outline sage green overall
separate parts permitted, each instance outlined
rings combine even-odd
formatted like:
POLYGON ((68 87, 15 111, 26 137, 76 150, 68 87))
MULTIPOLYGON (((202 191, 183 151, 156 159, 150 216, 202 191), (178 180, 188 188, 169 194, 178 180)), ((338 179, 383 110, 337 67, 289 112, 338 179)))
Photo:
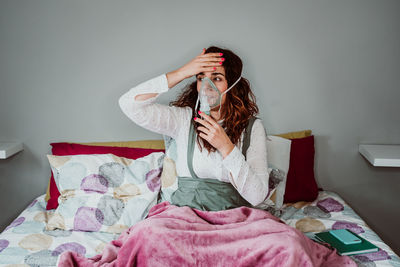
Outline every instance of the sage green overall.
MULTIPOLYGON (((196 144, 196 135, 193 124, 191 122, 188 141, 187 160, 189 170, 191 174, 191 177, 178 177, 178 189, 171 195, 171 204, 178 206, 188 206, 196 209, 208 211, 216 211, 230 209, 242 206, 251 206, 238 192, 231 183, 207 178, 200 178, 193 172, 193 155, 194 147, 196 144)), ((251 128, 256 118, 251 116, 248 126, 245 131, 242 152, 245 157, 250 143, 251 128)))

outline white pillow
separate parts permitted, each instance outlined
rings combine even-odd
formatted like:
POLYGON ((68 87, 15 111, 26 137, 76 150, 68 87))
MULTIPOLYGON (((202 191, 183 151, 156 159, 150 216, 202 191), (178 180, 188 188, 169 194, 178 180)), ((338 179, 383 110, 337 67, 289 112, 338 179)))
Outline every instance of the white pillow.
POLYGON ((270 175, 269 179, 270 189, 271 191, 268 197, 264 202, 257 206, 259 208, 265 208, 272 207, 276 211, 280 210, 283 204, 286 185, 287 175, 289 169, 290 159, 291 144, 291 140, 287 139, 277 136, 268 136, 267 143, 267 153, 268 171, 270 175))

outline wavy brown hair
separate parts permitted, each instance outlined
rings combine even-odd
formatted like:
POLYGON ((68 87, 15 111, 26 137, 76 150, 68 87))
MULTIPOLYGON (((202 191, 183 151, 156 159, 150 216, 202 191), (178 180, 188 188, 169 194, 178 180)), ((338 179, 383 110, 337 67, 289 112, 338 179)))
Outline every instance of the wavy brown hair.
MULTIPOLYGON (((258 114, 258 108, 256 104, 256 99, 250 88, 250 84, 248 80, 242 77, 238 83, 226 94, 226 98, 221 110, 221 119, 223 119, 222 126, 233 144, 238 144, 241 134, 248 124, 249 118, 258 114)), ((230 50, 214 46, 207 48, 205 53, 209 53, 222 52, 225 59, 222 66, 225 68, 225 76, 227 80, 228 87, 234 83, 241 75, 243 66, 242 61, 239 57, 230 50)), ((192 108, 192 118, 197 117, 197 110, 194 110, 198 96, 197 87, 197 80, 187 86, 179 96, 178 99, 170 103, 170 105, 180 107, 188 107, 192 108)), ((201 150, 201 140, 204 146, 210 153, 216 150, 213 146, 199 136, 198 124, 192 119, 191 121, 194 125, 197 135, 197 141, 201 150)))

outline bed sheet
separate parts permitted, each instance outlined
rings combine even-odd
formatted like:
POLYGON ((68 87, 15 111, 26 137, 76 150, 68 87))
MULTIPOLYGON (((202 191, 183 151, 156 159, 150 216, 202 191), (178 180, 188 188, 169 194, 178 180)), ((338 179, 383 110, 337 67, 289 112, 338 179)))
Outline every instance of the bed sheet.
MULTIPOLYGON (((45 231, 45 222, 49 212, 45 210, 46 203, 44 199, 45 194, 35 199, 0 235, 0 266, 55 266, 59 255, 65 250, 75 251, 87 257, 91 257, 100 253, 108 242, 117 238, 119 234, 95 232, 65 231, 61 230, 45 231)), ((312 202, 300 202, 284 205, 282 213, 279 217, 287 224, 300 230, 312 239, 315 232, 332 229, 348 228, 359 234, 382 249, 380 252, 351 256, 360 266, 400 267, 400 259, 354 211, 343 199, 334 192, 320 191, 317 199, 312 202)))
POLYGON ((379 247, 381 251, 365 254, 361 254, 350 257, 357 262, 359 266, 365 266, 400 267, 400 259, 387 244, 385 244, 382 240, 366 223, 338 194, 330 191, 319 191, 318 198, 312 202, 300 202, 289 204, 285 204, 279 217, 287 224, 298 229, 310 238, 314 240, 314 233, 332 229, 348 229, 358 234, 372 243, 379 247))
POLYGON ((0 266, 56 266, 57 258, 63 251, 68 250, 75 251, 87 257, 91 257, 102 252, 104 245, 117 238, 120 234, 115 234, 100 232, 67 231, 61 230, 45 231, 45 221, 50 211, 46 211, 45 195, 41 195, 34 200, 0 235, 0 266))

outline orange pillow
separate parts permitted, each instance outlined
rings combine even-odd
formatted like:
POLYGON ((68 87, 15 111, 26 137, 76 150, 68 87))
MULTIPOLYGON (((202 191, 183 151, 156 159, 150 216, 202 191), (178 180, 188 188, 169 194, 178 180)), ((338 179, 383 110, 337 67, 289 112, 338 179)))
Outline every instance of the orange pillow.
POLYGON ((124 147, 133 148, 154 149, 165 149, 164 140, 141 140, 137 141, 127 141, 107 142, 99 142, 83 143, 79 143, 77 144, 96 146, 103 146, 124 147))
POLYGON ((302 130, 304 131, 299 131, 286 133, 274 135, 277 136, 288 139, 295 139, 307 137, 312 135, 312 131, 310 130, 302 130))

